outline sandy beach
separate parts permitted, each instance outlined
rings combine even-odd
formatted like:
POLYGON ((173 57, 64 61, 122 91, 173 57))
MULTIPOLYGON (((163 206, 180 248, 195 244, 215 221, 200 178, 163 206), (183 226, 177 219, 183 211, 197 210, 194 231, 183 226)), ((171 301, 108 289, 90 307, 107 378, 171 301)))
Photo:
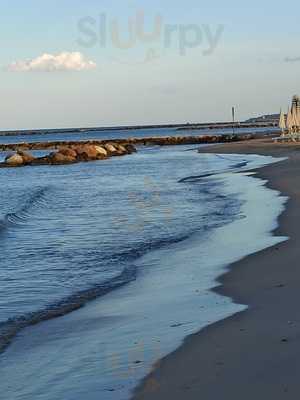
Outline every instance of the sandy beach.
POLYGON ((300 276, 299 265, 300 249, 298 243, 300 227, 300 188, 299 184, 300 146, 288 144, 274 144, 271 139, 259 139, 246 143, 238 143, 219 145, 204 149, 203 152, 235 154, 257 154, 288 158, 284 161, 258 170, 257 176, 268 181, 268 187, 278 190, 290 198, 286 209, 279 219, 279 227, 274 234, 282 236, 289 236, 290 240, 250 256, 230 266, 227 273, 219 279, 220 285, 214 290, 219 293, 231 297, 236 303, 249 305, 247 310, 207 327, 195 335, 188 337, 179 349, 158 363, 151 375, 147 377, 135 393, 134 400, 148 400, 214 399, 296 399, 300 388, 299 372, 300 362, 300 337, 299 288, 300 276))

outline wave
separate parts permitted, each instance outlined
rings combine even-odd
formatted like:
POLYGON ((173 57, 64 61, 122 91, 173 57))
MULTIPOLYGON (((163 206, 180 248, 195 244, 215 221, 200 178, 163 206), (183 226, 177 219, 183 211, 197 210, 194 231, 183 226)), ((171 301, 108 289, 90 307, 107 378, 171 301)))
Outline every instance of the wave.
POLYGON ((10 319, 6 322, 0 323, 0 353, 3 352, 20 330, 25 328, 53 318, 59 317, 83 307, 87 302, 107 293, 112 290, 122 286, 134 279, 135 279, 135 269, 127 268, 120 275, 107 282, 97 285, 92 288, 74 294, 44 309, 29 313, 19 317, 10 319))
MULTIPOLYGON (((125 267, 123 271, 117 276, 109 280, 102 282, 91 287, 73 294, 43 309, 34 312, 28 313, 22 316, 10 319, 4 322, 0 323, 0 353, 4 351, 19 331, 25 328, 53 318, 59 317, 76 310, 82 307, 88 302, 106 294, 111 291, 120 287, 136 279, 136 268, 133 262, 129 266, 125 267)), ((110 259, 111 263, 121 263, 133 261, 150 251, 162 248, 167 245, 187 239, 191 235, 185 235, 171 239, 167 239, 140 244, 137 248, 127 250, 114 255, 110 259)))
MULTIPOLYGON (((23 329, 29 326, 34 325, 47 320, 65 315, 82 307, 88 302, 104 295, 136 279, 137 273, 135 262, 137 259, 151 251, 157 250, 172 244, 181 242, 187 239, 200 230, 204 232, 223 225, 238 217, 237 215, 240 205, 235 198, 231 199, 224 195, 213 194, 218 204, 214 211, 210 211, 202 215, 202 222, 201 226, 196 226, 187 233, 183 233, 177 236, 162 238, 146 242, 140 243, 133 248, 129 248, 109 256, 108 258, 104 257, 101 261, 105 263, 107 271, 113 271, 115 266, 120 270, 120 266, 124 265, 122 272, 108 280, 100 282, 90 287, 77 292, 43 308, 8 320, 0 323, 0 352, 4 351, 18 333, 23 329)), ((47 202, 46 194, 50 187, 38 188, 30 197, 17 211, 7 214, 4 219, 5 225, 17 225, 22 224, 27 221, 35 207, 45 206, 47 202)), ((186 178, 181 182, 185 182, 190 178, 186 178)))
MULTIPOLYGON (((88 302, 104 295, 118 288, 127 284, 136 279, 137 273, 136 267, 134 263, 137 259, 149 252, 160 249, 166 246, 184 241, 193 235, 197 230, 196 228, 194 231, 177 237, 162 239, 146 243, 142 243, 135 248, 132 248, 111 256, 108 261, 108 265, 124 263, 127 265, 120 274, 113 278, 97 284, 92 287, 82 290, 42 309, 19 316, 0 323, 0 353, 4 351, 18 333, 25 328, 54 318, 63 316, 82 307, 88 302)), ((215 227, 222 225, 217 220, 213 222, 215 227)), ((202 229, 206 230, 209 228, 207 224, 203 224, 202 229)))
POLYGON ((0 221, 0 228, 4 229, 13 226, 21 225, 25 223, 31 217, 30 212, 39 207, 44 207, 47 205, 47 201, 46 194, 49 190, 50 186, 46 186, 37 189, 30 194, 28 199, 16 210, 12 212, 6 213, 0 221))
MULTIPOLYGON (((201 179, 209 177, 226 173, 231 172, 240 172, 240 168, 245 168, 248 164, 249 162, 245 160, 239 163, 233 165, 226 169, 219 171, 213 171, 209 173, 200 174, 200 175, 186 177, 178 181, 179 183, 183 183, 190 182, 188 183, 194 182, 201 179)), ((223 158, 225 157, 221 157, 219 158, 223 158)))

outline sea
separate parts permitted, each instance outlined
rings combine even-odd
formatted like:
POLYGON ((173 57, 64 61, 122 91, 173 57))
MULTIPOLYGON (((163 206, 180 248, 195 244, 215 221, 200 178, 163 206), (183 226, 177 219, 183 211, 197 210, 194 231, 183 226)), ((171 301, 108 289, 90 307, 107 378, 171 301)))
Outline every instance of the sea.
MULTIPOLYGON (((62 166, 39 166, 0 170, 0 400, 128 400, 139 383, 161 359, 180 346, 186 337, 217 321, 246 309, 247 305, 234 303, 231 299, 215 293, 212 289, 218 286, 218 279, 230 265, 246 256, 288 239, 272 235, 288 198, 266 187, 267 182, 256 177, 254 169, 282 160, 258 155, 227 155, 198 153, 199 145, 138 147, 138 153, 108 160, 62 166)), ((111 139, 123 137, 191 135, 189 131, 179 132, 174 129, 84 132, 63 134, 0 137, 0 143, 49 140, 111 139)), ((155 390, 157 382, 153 381, 148 390, 155 390)))

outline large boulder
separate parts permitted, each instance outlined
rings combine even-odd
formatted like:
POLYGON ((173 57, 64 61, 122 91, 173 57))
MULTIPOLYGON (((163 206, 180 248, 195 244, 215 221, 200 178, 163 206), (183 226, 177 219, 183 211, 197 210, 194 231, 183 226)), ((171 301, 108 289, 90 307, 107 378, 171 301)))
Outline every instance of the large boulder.
POLYGON ((118 154, 118 150, 116 148, 114 144, 110 143, 106 143, 104 146, 107 151, 109 155, 116 155, 118 154))
POLYGON ((76 159, 77 155, 76 151, 74 149, 67 147, 63 147, 59 149, 59 153, 65 155, 65 156, 74 157, 72 158, 76 159))
POLYGON ((17 154, 21 156, 23 160, 24 164, 28 164, 32 163, 35 159, 36 158, 29 153, 28 152, 19 150, 17 154))
POLYGON ((89 145, 81 145, 83 146, 79 146, 74 149, 75 150, 77 155, 77 159, 80 161, 88 161, 97 160, 98 158, 98 152, 95 148, 95 146, 89 145))
POLYGON ((52 153, 47 157, 49 161, 50 164, 60 165, 63 164, 69 164, 74 163, 76 162, 76 158, 60 153, 62 152, 58 152, 56 153, 52 153))
POLYGON ((12 154, 14 155, 8 155, 5 159, 5 163, 10 166, 14 166, 15 167, 24 165, 24 161, 21 155, 17 154, 12 154))
POLYGON ((121 144, 117 144, 116 147, 118 151, 119 154, 122 155, 128 154, 128 152, 126 148, 121 144))
POLYGON ((94 146, 96 151, 97 151, 98 157, 102 158, 106 158, 108 156, 108 152, 107 151, 104 147, 98 146, 94 146))

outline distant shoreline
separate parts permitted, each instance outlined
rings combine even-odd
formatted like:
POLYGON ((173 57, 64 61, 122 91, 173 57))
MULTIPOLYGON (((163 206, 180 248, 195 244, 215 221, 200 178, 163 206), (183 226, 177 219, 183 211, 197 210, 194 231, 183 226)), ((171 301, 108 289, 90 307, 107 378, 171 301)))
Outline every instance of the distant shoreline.
POLYGON ((126 131, 130 130, 165 129, 190 130, 219 129, 228 129, 233 128, 237 129, 242 128, 252 128, 277 127, 277 124, 272 122, 259 123, 239 122, 233 124, 230 122, 213 122, 215 123, 177 124, 144 125, 122 126, 103 127, 73 128, 49 129, 18 130, 14 130, 0 131, 0 136, 34 135, 46 135, 64 133, 80 133, 99 131, 113 131, 122 130, 126 131))

